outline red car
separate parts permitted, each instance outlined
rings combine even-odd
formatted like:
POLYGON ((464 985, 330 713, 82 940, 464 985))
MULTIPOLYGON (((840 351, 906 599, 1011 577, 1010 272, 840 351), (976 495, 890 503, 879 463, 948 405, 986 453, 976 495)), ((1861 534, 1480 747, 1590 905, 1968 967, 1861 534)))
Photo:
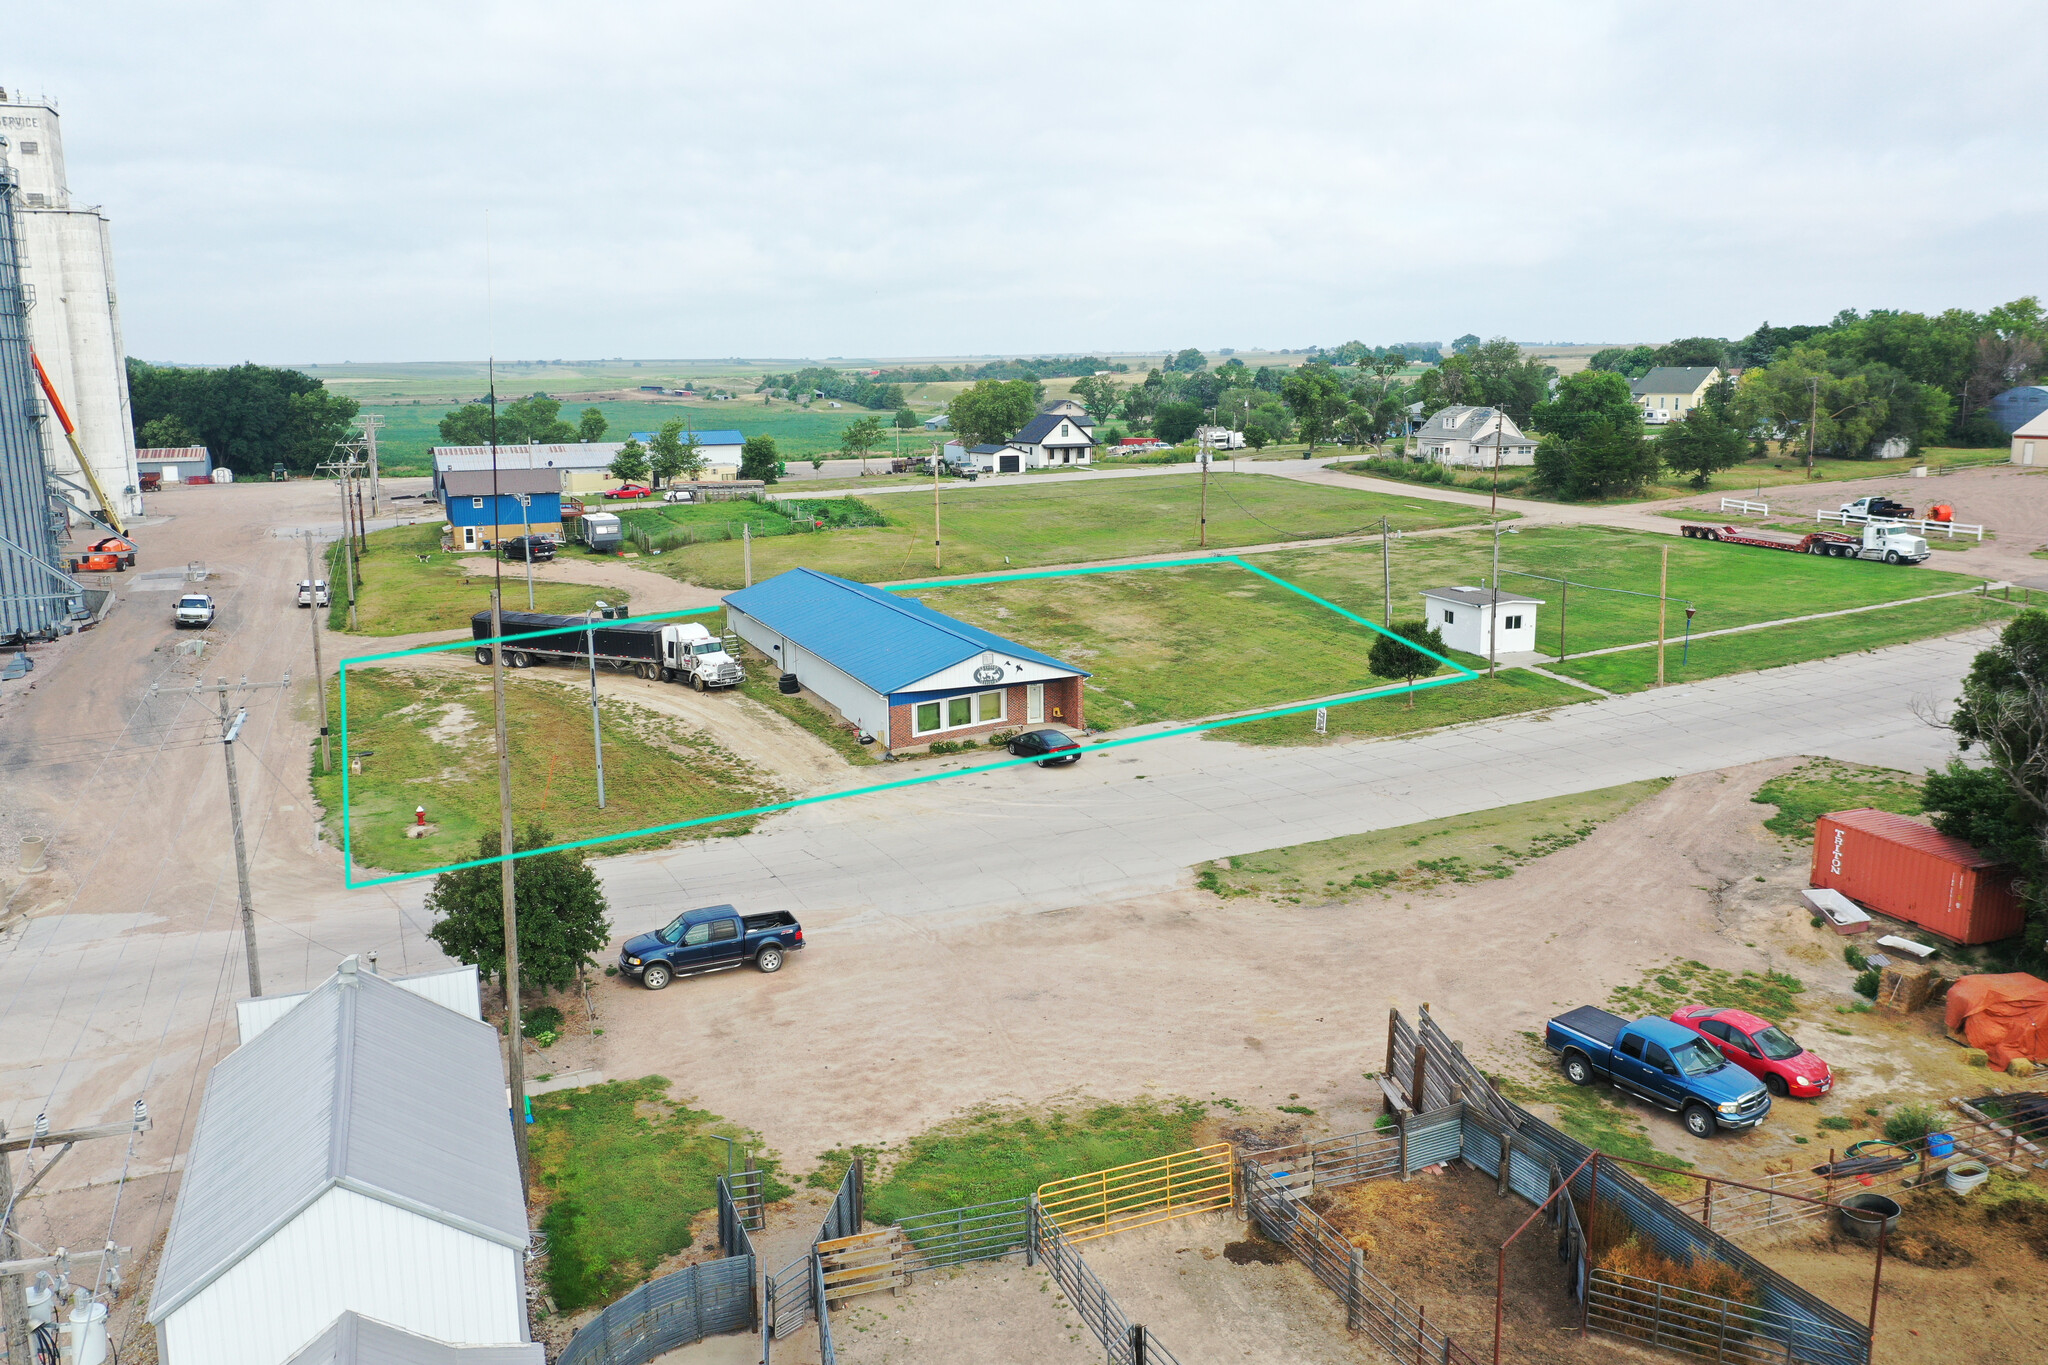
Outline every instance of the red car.
POLYGON ((646 486, 634 484, 628 484, 610 492, 609 496, 619 499, 628 499, 645 498, 652 495, 652 489, 646 486))
POLYGON ((1831 1091, 1833 1080, 1828 1064, 1812 1052, 1805 1050, 1781 1029, 1752 1014, 1740 1010, 1691 1005, 1674 1012, 1670 1019, 1702 1035, 1733 1063, 1761 1079, 1775 1097, 1817 1098, 1831 1091))

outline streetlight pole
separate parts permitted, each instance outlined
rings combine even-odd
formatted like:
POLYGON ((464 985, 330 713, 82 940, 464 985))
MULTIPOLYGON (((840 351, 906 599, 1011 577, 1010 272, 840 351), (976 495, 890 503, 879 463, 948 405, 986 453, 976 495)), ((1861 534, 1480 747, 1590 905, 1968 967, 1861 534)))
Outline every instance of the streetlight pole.
POLYGON ((1496 440, 1490 506, 1490 516, 1497 518, 1498 480, 1501 465, 1502 447, 1504 436, 1504 412, 1496 408, 1496 440))
POLYGON ((599 699, 595 661, 594 634, 593 620, 595 611, 593 607, 586 609, 586 643, 589 668, 590 693, 596 772, 598 809, 603 810, 606 806, 599 699))
POLYGON ((238 883, 239 908, 243 931, 250 994, 253 998, 262 995, 253 917, 253 910, 234 745, 247 718, 246 708, 239 709, 230 721, 226 678, 218 679, 219 710, 223 726, 223 751, 226 768, 230 806, 232 838, 238 883))
POLYGON ((529 604, 529 611, 535 611, 535 595, 533 571, 534 558, 530 514, 531 493, 518 494, 522 507, 523 554, 526 564, 526 574, 529 604))
POLYGON ((1383 608, 1383 624, 1391 629, 1392 625, 1390 549, 1390 519, 1383 514, 1382 521, 1383 580, 1384 603, 1383 608))
POLYGON ((313 534, 310 530, 304 533, 309 592, 312 598, 308 608, 315 668, 315 688, 320 710, 321 770, 323 774, 331 770, 330 725, 324 686, 324 671, 322 667, 319 615, 324 606, 319 599, 318 585, 320 581, 315 572, 313 545, 313 534))
POLYGON ((1496 518, 1493 523, 1493 540, 1491 594, 1488 622, 1488 676, 1490 680, 1496 677, 1497 660, 1499 551, 1501 524, 1496 518))

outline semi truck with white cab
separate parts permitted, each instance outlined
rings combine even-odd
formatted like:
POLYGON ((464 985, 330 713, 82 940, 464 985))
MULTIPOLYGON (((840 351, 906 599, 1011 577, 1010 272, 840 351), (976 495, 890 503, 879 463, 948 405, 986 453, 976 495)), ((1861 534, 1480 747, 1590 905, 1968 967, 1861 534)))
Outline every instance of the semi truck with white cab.
MULTIPOLYGON (((688 684, 700 692, 739 686, 745 675, 729 644, 701 624, 603 619, 587 623, 583 617, 523 612, 502 612, 506 661, 514 669, 541 664, 598 664, 617 671, 635 673, 644 679, 688 684)), ((471 618, 477 663, 491 664, 493 634, 490 612, 478 612, 471 618)))
POLYGON ((1931 554, 1925 539, 1897 525, 1869 522, 1850 532, 1818 531, 1800 537, 1729 525, 1718 527, 1687 525, 1681 528, 1683 536, 1797 553, 1878 560, 1891 564, 1922 564, 1931 554))

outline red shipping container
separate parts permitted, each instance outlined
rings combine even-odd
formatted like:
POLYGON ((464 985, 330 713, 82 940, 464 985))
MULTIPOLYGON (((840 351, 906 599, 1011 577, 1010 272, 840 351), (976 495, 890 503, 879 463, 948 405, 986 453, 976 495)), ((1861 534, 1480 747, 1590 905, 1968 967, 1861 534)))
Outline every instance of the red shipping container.
POLYGON ((2023 930, 2024 910, 2014 888, 2015 870, 1962 841, 1942 834, 1922 822, 1888 812, 1865 808, 1822 815, 1818 818, 1810 884, 1836 890, 1871 911, 1915 924, 1955 944, 1981 944, 2015 936, 2023 930))

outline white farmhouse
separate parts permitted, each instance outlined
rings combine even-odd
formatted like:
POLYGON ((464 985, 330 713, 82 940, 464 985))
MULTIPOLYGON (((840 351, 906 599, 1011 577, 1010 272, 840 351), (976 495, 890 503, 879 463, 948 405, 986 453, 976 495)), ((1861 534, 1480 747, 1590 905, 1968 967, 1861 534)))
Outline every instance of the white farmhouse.
POLYGON ((335 974, 212 1069, 150 1305, 163 1365, 280 1365, 354 1313, 443 1346, 491 1346, 526 1351, 510 1359, 540 1364, 541 1347, 528 1341, 524 1270, 529 1234, 496 1029, 364 970, 349 957, 335 974))
POLYGON ((1492 407, 1452 406, 1439 410, 1415 431, 1406 448, 1411 457, 1447 465, 1486 468, 1494 468, 1496 447, 1501 467, 1534 465, 1536 441, 1522 432, 1512 418, 1492 407))
POLYGON ((1536 608, 1543 600, 1503 591, 1497 597, 1488 589, 1459 586, 1429 590, 1424 591, 1425 619, 1431 627, 1439 631, 1447 647, 1475 655, 1489 655, 1491 639, 1490 620, 1497 615, 1499 624, 1498 650, 1501 655, 1536 651, 1536 608))

